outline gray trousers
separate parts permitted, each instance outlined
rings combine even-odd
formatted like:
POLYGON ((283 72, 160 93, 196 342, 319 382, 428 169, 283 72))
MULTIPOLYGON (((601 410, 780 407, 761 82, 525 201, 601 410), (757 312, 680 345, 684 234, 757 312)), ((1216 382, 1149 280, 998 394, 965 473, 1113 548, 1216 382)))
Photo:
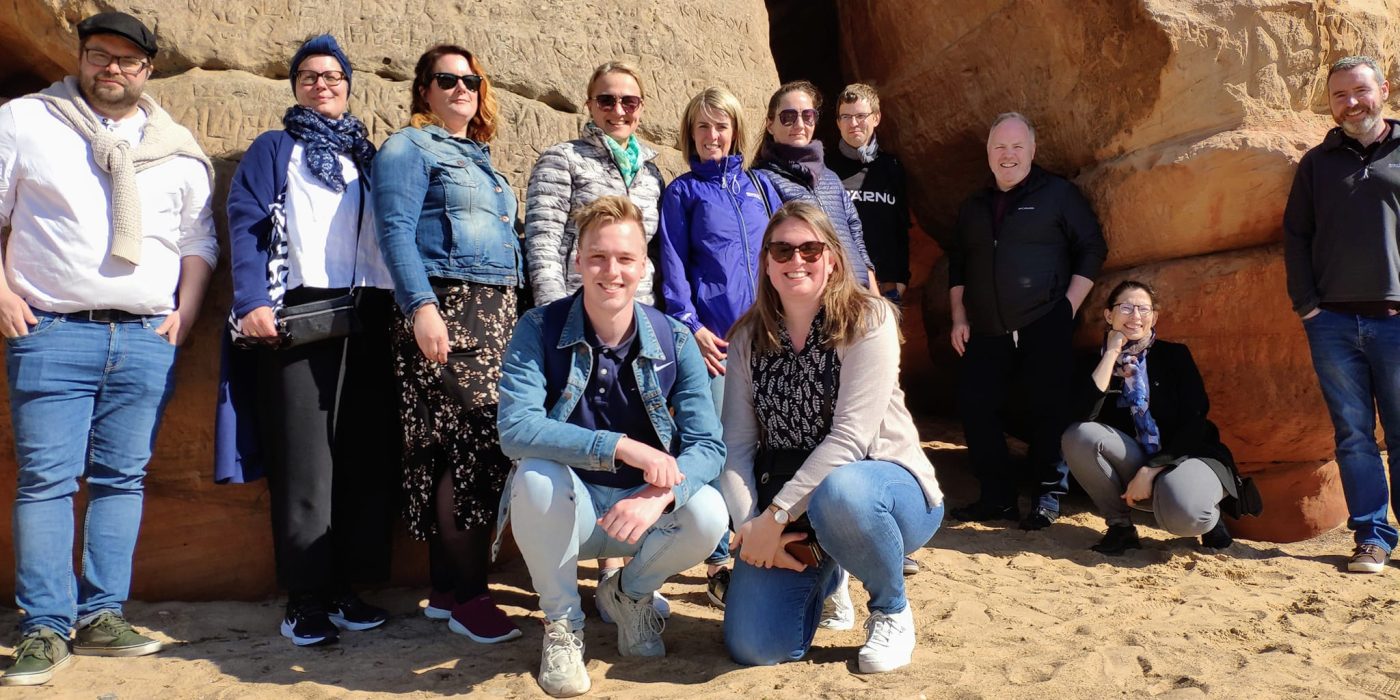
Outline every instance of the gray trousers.
POLYGON ((1074 477, 1089 495, 1109 525, 1130 525, 1132 508, 1152 512, 1159 527, 1177 536, 1196 536, 1207 532, 1215 526, 1220 516, 1219 502, 1227 495, 1214 471, 1201 459, 1187 458, 1175 468, 1160 474, 1154 482, 1150 508, 1142 501, 1130 508, 1121 497, 1134 475, 1148 460, 1135 438, 1102 423, 1086 422, 1071 425, 1062 436, 1062 453, 1074 477))

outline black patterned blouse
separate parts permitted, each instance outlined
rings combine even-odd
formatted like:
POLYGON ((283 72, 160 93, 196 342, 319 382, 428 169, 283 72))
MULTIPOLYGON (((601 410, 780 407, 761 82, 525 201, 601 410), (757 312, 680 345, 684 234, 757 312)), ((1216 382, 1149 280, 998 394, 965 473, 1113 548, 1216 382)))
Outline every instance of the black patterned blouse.
POLYGON ((834 347, 828 347, 824 330, 825 312, 822 308, 812 322, 807 341, 801 352, 795 351, 785 326, 779 325, 780 350, 772 353, 754 353, 751 358, 754 395, 754 410, 762 438, 761 446, 772 449, 791 449, 812 450, 824 439, 831 429, 832 416, 840 383, 840 359, 834 347))

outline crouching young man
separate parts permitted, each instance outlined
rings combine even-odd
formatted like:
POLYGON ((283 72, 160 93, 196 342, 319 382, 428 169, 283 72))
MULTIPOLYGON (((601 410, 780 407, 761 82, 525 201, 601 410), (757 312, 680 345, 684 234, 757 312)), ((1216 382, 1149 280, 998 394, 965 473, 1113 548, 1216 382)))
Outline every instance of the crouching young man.
POLYGON ((577 212, 577 266, 583 277, 583 287, 571 296, 525 313, 516 327, 502 367, 498 424, 502 451, 520 462, 506 493, 514 535, 538 593, 546 621, 539 682, 544 691, 559 698, 585 693, 591 685, 583 659, 585 615, 580 603, 577 566, 579 558, 634 557, 619 573, 598 584, 597 604, 618 626, 618 649, 623 656, 663 656, 662 619, 652 606, 652 595, 667 578, 703 561, 728 526, 722 496, 708 485, 723 465, 725 452, 711 396, 707 368, 688 329, 657 310, 633 301, 639 280, 646 272, 647 255, 640 210, 628 199, 608 195, 577 212))

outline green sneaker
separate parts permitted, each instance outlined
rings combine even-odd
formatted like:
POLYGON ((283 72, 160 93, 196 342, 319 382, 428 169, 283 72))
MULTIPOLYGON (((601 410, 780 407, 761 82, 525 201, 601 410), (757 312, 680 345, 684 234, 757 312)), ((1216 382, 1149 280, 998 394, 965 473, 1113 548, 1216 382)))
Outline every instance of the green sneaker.
POLYGON ((56 671, 70 664, 73 660, 66 640, 51 629, 40 627, 27 634, 17 646, 14 657, 14 663, 0 675, 0 685, 13 686, 40 685, 48 682, 56 671))
POLYGON ((73 645, 73 653, 80 655, 123 657, 141 656, 156 653, 162 648, 162 643, 137 633, 123 617, 115 612, 106 611, 99 614, 97 618, 77 631, 73 645))

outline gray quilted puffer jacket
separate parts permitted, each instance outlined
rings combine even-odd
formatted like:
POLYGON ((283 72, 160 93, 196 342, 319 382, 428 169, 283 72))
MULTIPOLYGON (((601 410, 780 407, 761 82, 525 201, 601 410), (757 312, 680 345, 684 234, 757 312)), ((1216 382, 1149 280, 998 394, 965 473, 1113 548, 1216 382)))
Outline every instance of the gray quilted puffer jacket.
MULTIPOLYGON (((577 231, 570 217, 575 210, 604 196, 617 195, 629 197, 641 209, 648 249, 659 223, 659 204, 664 185, 661 173, 653 161, 658 153, 641 143, 642 167, 628 188, 603 139, 609 138, 591 121, 584 125, 579 139, 557 144, 543 151, 532 170, 527 187, 525 215, 525 246, 529 276, 536 306, 542 306, 573 293, 583 284, 574 263, 577 231)), ((647 305, 654 305, 654 263, 649 257, 644 276, 638 285, 636 300, 647 305)))

